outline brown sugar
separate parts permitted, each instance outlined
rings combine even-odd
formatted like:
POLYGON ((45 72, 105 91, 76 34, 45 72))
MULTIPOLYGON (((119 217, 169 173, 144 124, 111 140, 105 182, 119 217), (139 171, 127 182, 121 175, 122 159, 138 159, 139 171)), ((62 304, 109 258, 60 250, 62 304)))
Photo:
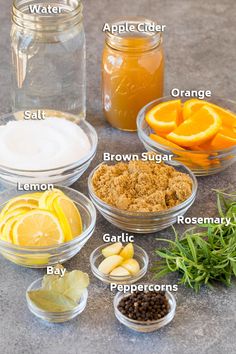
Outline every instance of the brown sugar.
POLYGON ((139 160, 126 163, 121 162, 114 165, 108 165, 104 164, 100 166, 94 175, 92 181, 95 194, 102 200, 108 204, 122 210, 144 212, 158 212, 166 210, 175 206, 183 202, 191 196, 193 183, 191 178, 186 174, 179 172, 174 168, 161 162, 157 163, 154 161, 143 161, 139 160))

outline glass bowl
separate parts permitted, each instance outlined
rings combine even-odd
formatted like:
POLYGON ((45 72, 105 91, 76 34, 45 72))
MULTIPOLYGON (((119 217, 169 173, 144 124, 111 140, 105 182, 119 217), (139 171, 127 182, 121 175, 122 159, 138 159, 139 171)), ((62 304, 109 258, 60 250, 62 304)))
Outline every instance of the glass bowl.
MULTIPOLYGON (((176 161, 164 163, 173 167, 180 172, 188 174, 191 178, 193 182, 193 189, 190 197, 182 203, 165 211, 157 212, 132 212, 119 209, 108 204, 99 198, 98 198, 93 189, 92 180, 94 174, 103 163, 99 164, 91 173, 88 179, 89 194, 91 199, 96 207, 106 220, 120 229, 130 232, 143 234, 148 233, 153 233, 159 231, 168 227, 176 222, 178 216, 183 216, 195 201, 197 190, 197 181, 193 173, 186 167, 182 164, 176 161)), ((113 162, 109 162, 108 165, 114 164, 113 162)))
MULTIPOLYGON (((0 254, 8 260, 21 266, 33 268, 45 268, 49 265, 60 263, 63 263, 75 256, 81 249, 93 234, 95 228, 96 218, 96 209, 90 200, 83 194, 68 187, 62 187, 58 186, 55 188, 62 190, 66 195, 72 199, 80 212, 83 224, 83 230, 82 234, 70 241, 55 246, 35 248, 33 247, 23 247, 4 241, 0 239, 0 254)), ((0 206, 0 211, 10 199, 26 193, 24 192, 17 192, 13 189, 4 192, 0 194, 1 205, 0 206)))
POLYGON ((123 298, 128 296, 132 294, 131 293, 127 293, 125 294, 121 292, 118 292, 115 297, 113 302, 115 315, 116 317, 119 321, 121 323, 127 327, 135 331, 146 333, 151 332, 153 332, 161 328, 166 325, 172 321, 175 315, 176 309, 176 302, 174 296, 168 291, 166 291, 165 294, 168 300, 169 305, 170 309, 168 314, 162 318, 154 321, 142 321, 134 320, 130 319, 124 315, 119 311, 118 306, 120 302, 123 298))
POLYGON ((134 249, 134 257, 138 262, 140 266, 140 270, 136 275, 122 276, 115 276, 107 275, 99 271, 98 267, 104 259, 104 257, 102 254, 102 249, 103 249, 112 244, 113 243, 107 243, 100 246, 93 251, 90 256, 90 262, 92 273, 99 279, 103 282, 107 284, 113 283, 116 284, 131 284, 136 282, 140 279, 146 274, 148 267, 149 262, 149 258, 145 250, 140 247, 134 244, 133 243, 134 249))
POLYGON ((81 313, 83 312, 87 304, 88 294, 88 293, 87 289, 85 289, 81 296, 80 301, 79 301, 77 306, 72 310, 61 312, 50 312, 43 310, 39 309, 38 307, 34 305, 28 295, 28 292, 33 290, 37 290, 41 288, 43 278, 39 278, 30 285, 27 290, 26 295, 27 304, 30 311, 37 317, 43 320, 50 322, 56 323, 60 323, 68 321, 76 317, 81 313))
MULTIPOLYGON (((155 100, 146 105, 138 114, 137 123, 138 135, 141 141, 147 150, 147 151, 151 151, 165 155, 174 155, 173 159, 181 162, 192 170, 196 176, 205 176, 215 174, 224 170, 236 161, 236 146, 221 150, 206 150, 202 151, 190 150, 183 151, 183 150, 166 146, 156 142, 149 137, 149 136, 153 131, 146 121, 145 118, 147 112, 159 103, 169 101, 178 98, 173 98, 171 95, 163 98, 155 100)), ((236 102, 216 97, 212 97, 205 100, 236 113, 236 102)), ((182 102, 184 102, 189 98, 181 98, 182 102)))
MULTIPOLYGON (((89 166, 96 153, 98 141, 97 133, 93 127, 86 121, 68 113, 49 110, 43 110, 46 116, 50 117, 51 116, 62 119, 63 118, 71 121, 79 126, 84 131, 88 138, 91 146, 90 151, 85 156, 74 163, 56 168, 41 170, 21 170, 2 165, 0 164, 0 182, 7 187, 14 186, 18 183, 49 183, 58 184, 64 186, 70 186, 84 173, 89 166)), ((24 112, 17 112, 15 113, 10 113, 0 117, 0 127, 7 124, 10 121, 23 120, 23 116, 24 112)), ((28 110, 30 113, 35 112, 35 110, 28 110)))

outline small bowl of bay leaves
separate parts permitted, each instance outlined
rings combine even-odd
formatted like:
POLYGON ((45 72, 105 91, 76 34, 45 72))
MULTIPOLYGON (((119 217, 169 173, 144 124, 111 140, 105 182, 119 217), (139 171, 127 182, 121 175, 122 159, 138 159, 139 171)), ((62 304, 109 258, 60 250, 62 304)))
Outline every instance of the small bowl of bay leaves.
POLYGON ((66 272, 64 276, 62 277, 58 275, 46 275, 42 278, 40 278, 33 282, 28 288, 26 294, 27 304, 30 311, 39 318, 46 321, 56 323, 60 323, 68 321, 74 318, 83 312, 87 304, 88 293, 87 288, 89 284, 89 278, 87 274, 78 270, 74 270, 70 272, 66 272))

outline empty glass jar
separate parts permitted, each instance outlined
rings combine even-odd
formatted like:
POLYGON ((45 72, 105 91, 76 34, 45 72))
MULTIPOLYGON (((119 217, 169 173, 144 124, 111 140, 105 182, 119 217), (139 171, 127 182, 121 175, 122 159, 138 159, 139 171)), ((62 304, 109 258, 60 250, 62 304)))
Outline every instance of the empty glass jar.
POLYGON ((11 35, 13 68, 12 72, 13 80, 13 109, 17 111, 29 109, 54 109, 74 113, 85 119, 86 88, 85 85, 85 38, 82 20, 82 5, 80 0, 48 0, 47 2, 31 0, 15 0, 13 4, 12 13, 12 26, 11 35))

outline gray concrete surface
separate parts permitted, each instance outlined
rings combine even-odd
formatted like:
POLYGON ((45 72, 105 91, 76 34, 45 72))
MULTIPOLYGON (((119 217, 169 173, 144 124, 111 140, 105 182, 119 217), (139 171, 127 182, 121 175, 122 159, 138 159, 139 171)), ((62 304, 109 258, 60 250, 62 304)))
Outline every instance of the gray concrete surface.
MULTIPOLYGON (((197 296, 189 289, 180 286, 177 296, 177 312, 174 321, 162 330, 151 334, 137 334, 120 325, 114 316, 112 303, 113 295, 106 286, 92 276, 88 262, 91 251, 102 242, 102 235, 107 232, 114 233, 119 232, 98 214, 97 226, 94 235, 79 254, 65 265, 70 269, 79 268, 90 273, 91 283, 87 308, 76 320, 60 325, 47 324, 37 319, 28 311, 25 299, 25 292, 28 285, 45 272, 38 270, 24 269, 12 264, 0 257, 0 351, 4 354, 78 354, 114 354, 129 353, 168 354, 232 354, 236 352, 236 295, 236 283, 229 289, 219 287, 212 291, 205 289, 197 296)), ((87 37, 88 67, 88 121, 94 125, 99 135, 99 149, 92 167, 100 161, 104 149, 114 153, 141 152, 143 148, 136 135, 115 131, 106 124, 101 110, 100 95, 100 59, 103 42, 101 30, 103 23, 117 17, 132 15, 143 15, 156 19, 167 26, 164 41, 166 56, 166 94, 173 87, 195 89, 211 89, 214 94, 235 100, 236 94, 236 85, 235 64, 236 60, 235 31, 236 8, 234 0, 178 0, 96 0, 85 0, 84 17, 87 37)), ((10 111, 9 35, 10 23, 10 1, 0 0, 0 112, 10 111)), ((187 215, 196 216, 208 216, 216 214, 215 197, 210 188, 235 187, 236 164, 224 172, 215 176, 199 179, 199 190, 197 200, 187 215)), ((153 251, 159 244, 156 238, 160 236, 172 236, 169 229, 154 235, 136 236, 136 243, 147 249, 152 262, 154 258, 153 251)), ((73 187, 87 194, 87 172, 73 187)), ((164 278, 162 283, 175 283, 178 279, 174 275, 164 278)), ((150 271, 143 281, 152 281, 152 275, 150 271)))

